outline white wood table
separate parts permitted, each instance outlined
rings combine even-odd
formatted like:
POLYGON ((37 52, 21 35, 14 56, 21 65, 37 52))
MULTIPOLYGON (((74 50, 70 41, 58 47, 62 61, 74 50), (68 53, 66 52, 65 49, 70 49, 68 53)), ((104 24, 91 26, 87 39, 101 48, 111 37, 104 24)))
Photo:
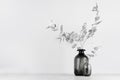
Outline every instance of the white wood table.
POLYGON ((120 74, 93 74, 92 76, 88 77, 75 76, 71 74, 72 75, 68 74, 0 74, 0 80, 120 80, 120 74))

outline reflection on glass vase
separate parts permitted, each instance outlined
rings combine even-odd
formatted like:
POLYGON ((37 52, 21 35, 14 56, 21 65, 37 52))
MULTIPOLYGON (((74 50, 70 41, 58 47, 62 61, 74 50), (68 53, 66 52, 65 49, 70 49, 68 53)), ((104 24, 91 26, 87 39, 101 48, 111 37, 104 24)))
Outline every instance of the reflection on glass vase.
POLYGON ((84 51, 86 50, 84 49, 77 49, 79 50, 76 50, 80 52, 75 56, 74 61, 74 74, 77 76, 90 76, 91 74, 91 65, 89 63, 89 58, 85 55, 84 51))

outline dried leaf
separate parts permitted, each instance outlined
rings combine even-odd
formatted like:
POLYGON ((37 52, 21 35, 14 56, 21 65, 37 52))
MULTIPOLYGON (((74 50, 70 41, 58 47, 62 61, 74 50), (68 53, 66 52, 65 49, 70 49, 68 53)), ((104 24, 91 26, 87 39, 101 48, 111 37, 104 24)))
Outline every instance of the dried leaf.
POLYGON ((73 39, 70 39, 69 42, 70 43, 72 44, 74 41, 73 39))
POLYGON ((58 26, 55 24, 51 24, 53 25, 49 25, 47 28, 47 29, 50 28, 51 28, 52 31, 57 31, 58 30, 58 26))
POLYGON ((91 51, 91 53, 95 54, 95 51, 91 51))
POLYGON ((60 34, 63 33, 63 25, 61 25, 60 28, 60 34))
POLYGON ((82 29, 80 33, 80 36, 77 37, 80 37, 79 40, 81 43, 83 41, 87 33, 87 27, 86 29, 87 23, 84 23, 83 27, 82 25, 82 29))
POLYGON ((102 21, 97 21, 99 22, 95 22, 93 25, 92 23, 92 26, 100 24, 102 21))
POLYGON ((72 48, 74 48, 78 45, 76 44, 74 44, 73 43, 72 48))
POLYGON ((84 31, 86 29, 87 23, 84 23, 82 27, 82 30, 80 31, 84 31))
POLYGON ((77 51, 79 49, 83 49, 81 47, 77 47, 77 51))
POLYGON ((70 40, 70 34, 68 33, 67 32, 65 38, 67 42, 70 40))
POLYGON ((78 38, 78 34, 76 33, 72 33, 70 36, 71 39, 76 40, 78 38))
POLYGON ((100 18, 100 16, 96 16, 95 18, 95 22, 97 22, 100 18))
POLYGON ((96 51, 100 48, 98 47, 97 47, 92 48, 96 51))
POLYGON ((80 37, 80 41, 83 41, 87 33, 87 32, 86 28, 81 35, 80 37))
POLYGON ((61 37, 60 37, 56 38, 60 40, 61 43, 62 39, 61 37))
POLYGON ((93 27, 87 32, 89 32, 87 36, 87 39, 93 36, 97 29, 95 28, 97 27, 93 27))
POLYGON ((92 54, 87 54, 88 57, 94 57, 94 55, 92 54))
POLYGON ((98 11, 98 4, 96 2, 96 6, 93 7, 92 11, 98 11))

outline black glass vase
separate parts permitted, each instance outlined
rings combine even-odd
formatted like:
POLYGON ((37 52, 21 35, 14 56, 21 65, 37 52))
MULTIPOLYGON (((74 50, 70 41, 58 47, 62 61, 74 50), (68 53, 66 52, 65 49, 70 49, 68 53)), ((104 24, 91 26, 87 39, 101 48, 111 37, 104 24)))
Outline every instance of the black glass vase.
POLYGON ((74 61, 74 74, 77 76, 90 76, 91 74, 91 65, 89 63, 89 58, 85 55, 84 51, 86 50, 84 49, 77 49, 79 50, 76 50, 80 52, 75 56, 74 61))

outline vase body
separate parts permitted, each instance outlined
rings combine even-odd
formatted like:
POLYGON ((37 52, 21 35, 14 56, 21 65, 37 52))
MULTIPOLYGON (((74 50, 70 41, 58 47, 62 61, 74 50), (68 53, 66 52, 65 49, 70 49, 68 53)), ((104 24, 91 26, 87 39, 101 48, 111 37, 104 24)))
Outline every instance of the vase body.
POLYGON ((75 56, 74 61, 74 74, 77 76, 90 76, 91 74, 91 65, 89 63, 89 58, 85 55, 84 51, 86 50, 84 49, 78 49, 79 53, 75 56))

